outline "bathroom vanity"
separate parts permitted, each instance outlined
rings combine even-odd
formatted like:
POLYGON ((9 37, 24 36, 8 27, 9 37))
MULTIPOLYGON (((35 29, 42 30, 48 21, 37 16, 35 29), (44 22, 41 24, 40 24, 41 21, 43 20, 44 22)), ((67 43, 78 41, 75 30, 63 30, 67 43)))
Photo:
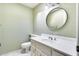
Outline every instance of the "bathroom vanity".
POLYGON ((50 40, 40 36, 36 36, 38 37, 32 37, 31 40, 31 45, 32 43, 31 50, 31 55, 34 56, 76 56, 77 55, 76 48, 76 43, 75 38, 68 38, 68 39, 64 37, 56 36, 52 36, 56 38, 55 40, 50 40), (59 38, 59 39, 58 40, 58 38, 59 38), (61 39, 60 40, 60 38, 61 38, 61 39), (65 38, 65 39, 64 40, 64 38, 65 38))
POLYGON ((31 53, 32 51, 32 56, 57 56, 55 55, 59 56, 63 56, 65 55, 60 53, 54 49, 50 47, 40 43, 36 41, 32 40, 32 44, 31 51, 32 49, 31 53))

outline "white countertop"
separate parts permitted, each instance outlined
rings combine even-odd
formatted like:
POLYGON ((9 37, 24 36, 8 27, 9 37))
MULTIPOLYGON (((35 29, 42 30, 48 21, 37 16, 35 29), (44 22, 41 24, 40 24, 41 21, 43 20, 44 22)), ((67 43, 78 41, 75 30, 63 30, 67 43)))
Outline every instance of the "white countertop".
POLYGON ((41 43, 55 49, 65 53, 73 56, 77 56, 76 47, 76 42, 75 38, 70 38, 66 39, 68 38, 64 39, 63 40, 64 37, 61 38, 57 36, 58 37, 54 36, 59 39, 55 41, 51 40, 44 39, 44 38, 40 36, 35 36, 37 37, 31 37, 31 39, 41 43))

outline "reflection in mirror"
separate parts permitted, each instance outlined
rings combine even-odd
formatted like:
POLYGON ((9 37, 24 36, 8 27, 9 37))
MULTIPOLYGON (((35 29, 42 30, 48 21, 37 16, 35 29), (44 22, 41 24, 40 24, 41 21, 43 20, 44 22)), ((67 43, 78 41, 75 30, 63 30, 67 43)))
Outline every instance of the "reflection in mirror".
POLYGON ((52 10, 48 13, 46 20, 46 23, 48 27, 52 30, 56 30, 59 29, 64 26, 66 22, 68 17, 67 14, 66 10, 62 8, 56 8, 52 10))

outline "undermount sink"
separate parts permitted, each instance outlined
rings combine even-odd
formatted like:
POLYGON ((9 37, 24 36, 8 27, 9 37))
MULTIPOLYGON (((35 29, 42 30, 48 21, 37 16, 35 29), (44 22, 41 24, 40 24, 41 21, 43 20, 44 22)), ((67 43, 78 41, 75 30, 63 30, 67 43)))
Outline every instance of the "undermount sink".
POLYGON ((42 41, 43 40, 44 40, 48 41, 52 43, 60 44, 63 45, 61 44, 68 45, 68 44, 71 45, 69 44, 74 45, 76 46, 76 42, 75 38, 66 37, 62 36, 53 35, 45 34, 41 34, 42 41))
POLYGON ((52 35, 46 34, 41 34, 41 38, 45 40, 53 40, 51 41, 56 40, 56 37, 52 35))

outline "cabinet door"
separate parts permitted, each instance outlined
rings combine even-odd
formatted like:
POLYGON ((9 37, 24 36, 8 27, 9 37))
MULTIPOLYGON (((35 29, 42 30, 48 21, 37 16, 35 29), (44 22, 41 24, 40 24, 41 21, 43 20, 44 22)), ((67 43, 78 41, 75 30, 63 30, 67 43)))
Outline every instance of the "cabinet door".
POLYGON ((36 48, 36 56, 41 56, 40 50, 36 48))
POLYGON ((60 53, 55 50, 52 49, 52 56, 64 56, 64 55, 60 53))
POLYGON ((52 49, 49 47, 45 45, 38 42, 36 42, 36 49, 37 47, 40 51, 41 50, 42 53, 41 54, 43 53, 44 54, 48 56, 51 56, 52 49))
POLYGON ((37 48, 36 49, 36 56, 46 56, 42 51, 37 48))
POLYGON ((35 50, 35 41, 31 40, 31 55, 34 56, 36 55, 35 50))
POLYGON ((36 55, 36 48, 32 46, 31 47, 31 55, 34 56, 36 55))

